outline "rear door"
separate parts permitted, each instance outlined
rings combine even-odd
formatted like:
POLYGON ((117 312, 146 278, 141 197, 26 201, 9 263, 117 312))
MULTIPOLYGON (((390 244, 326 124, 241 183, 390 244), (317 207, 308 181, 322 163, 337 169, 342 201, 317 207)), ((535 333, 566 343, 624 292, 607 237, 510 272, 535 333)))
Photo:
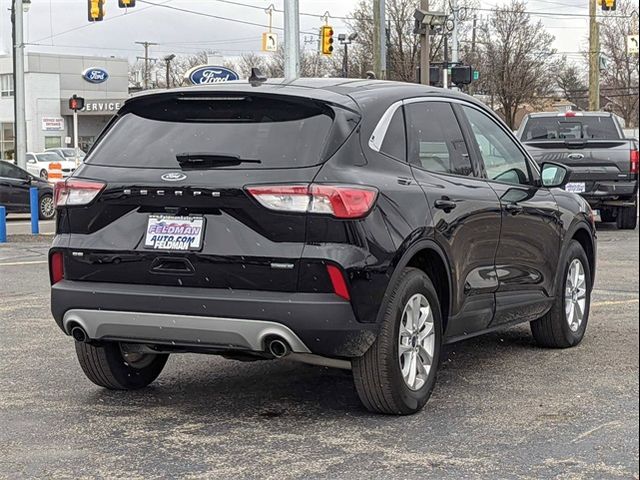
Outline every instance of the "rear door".
POLYGON ((405 106, 408 141, 408 157, 415 178, 424 190, 431 209, 433 236, 445 251, 449 260, 454 282, 451 318, 447 333, 450 338, 485 329, 492 321, 494 310, 494 293, 498 287, 494 262, 499 239, 501 219, 500 202, 496 194, 480 175, 480 170, 473 164, 468 147, 452 105, 444 100, 420 100, 407 102, 405 106))
POLYGON ((494 119, 476 107, 462 106, 462 110, 474 139, 473 151, 483 166, 483 174, 500 199, 502 210, 502 228, 495 261, 499 286, 496 296, 496 314, 493 324, 508 323, 512 321, 538 318, 546 309, 552 296, 556 269, 559 262, 561 243, 561 224, 557 204, 551 192, 546 188, 536 186, 539 173, 522 148, 507 130, 494 119))
MULTIPOLYGON (((358 123, 358 115, 351 111, 308 99, 232 93, 190 97, 157 96, 130 104, 101 139, 70 181, 97 180, 107 185, 88 207, 64 209, 59 224, 69 229, 71 245, 77 252, 68 268, 69 278, 79 280, 255 290, 296 291, 300 258, 305 241, 305 213, 276 212, 261 205, 248 193, 247 188, 255 185, 310 184, 321 167, 358 123)), ((280 198, 274 188, 274 199, 280 198)))

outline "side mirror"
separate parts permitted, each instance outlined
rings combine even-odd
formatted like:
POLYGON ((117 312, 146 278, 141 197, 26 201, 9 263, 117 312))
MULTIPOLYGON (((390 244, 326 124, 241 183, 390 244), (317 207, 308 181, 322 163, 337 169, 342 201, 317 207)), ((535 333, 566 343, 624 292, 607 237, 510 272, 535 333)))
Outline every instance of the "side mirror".
POLYGON ((571 170, 564 165, 550 162, 542 163, 541 170, 541 178, 543 186, 549 188, 562 188, 570 181, 571 170))

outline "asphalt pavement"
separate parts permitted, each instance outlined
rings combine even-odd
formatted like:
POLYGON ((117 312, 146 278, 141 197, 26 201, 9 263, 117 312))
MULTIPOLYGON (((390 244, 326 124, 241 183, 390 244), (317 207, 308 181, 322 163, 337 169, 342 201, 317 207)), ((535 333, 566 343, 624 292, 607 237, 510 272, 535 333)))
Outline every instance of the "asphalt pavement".
POLYGON ((242 363, 211 356, 173 355, 159 379, 148 388, 137 392, 110 392, 94 386, 84 376, 76 360, 72 341, 61 333, 49 313, 46 237, 13 236, 10 243, 0 246, 0 478, 99 478, 284 479, 471 478, 638 479, 639 308, 638 232, 623 232, 604 225, 600 233, 599 269, 589 326, 582 345, 565 351, 536 348, 526 324, 446 347, 435 391, 424 412, 408 417, 371 415, 360 406, 348 371, 302 365, 285 360, 242 363))

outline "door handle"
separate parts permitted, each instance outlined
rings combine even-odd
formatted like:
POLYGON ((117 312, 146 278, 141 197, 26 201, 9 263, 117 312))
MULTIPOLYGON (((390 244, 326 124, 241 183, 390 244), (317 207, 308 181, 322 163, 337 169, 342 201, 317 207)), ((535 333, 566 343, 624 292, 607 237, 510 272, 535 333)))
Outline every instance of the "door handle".
POLYGON ((411 185, 413 181, 413 179, 408 177, 399 177, 397 178, 398 184, 408 186, 406 185, 411 185))
POLYGON ((434 204, 435 208, 442 210, 448 213, 457 207, 457 203, 456 202, 449 199, 450 198, 443 197, 443 198, 435 201, 434 204))
POLYGON ((525 208, 515 203, 510 203, 506 205, 505 204, 504 210, 509 213, 513 215, 517 215, 523 212, 525 208))

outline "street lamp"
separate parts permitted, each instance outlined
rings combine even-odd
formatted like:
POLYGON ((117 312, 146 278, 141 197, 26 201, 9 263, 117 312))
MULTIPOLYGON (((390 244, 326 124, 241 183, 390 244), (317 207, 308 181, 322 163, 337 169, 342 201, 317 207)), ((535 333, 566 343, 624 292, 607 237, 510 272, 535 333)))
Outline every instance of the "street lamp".
POLYGON ((172 88, 170 86, 170 65, 171 61, 175 59, 177 55, 173 54, 171 54, 166 56, 162 59, 165 61, 166 65, 166 88, 168 89, 172 88))
POLYGON ((16 165, 22 168, 26 168, 26 129, 25 106, 24 58, 23 14, 27 12, 31 5, 31 0, 12 0, 11 7, 12 37, 13 67, 14 101, 14 154, 16 165))
POLYGON ((348 78, 348 46, 356 39, 358 34, 354 32, 347 36, 346 34, 339 34, 338 37, 340 44, 344 46, 344 50, 342 71, 342 75, 344 78, 348 78))

